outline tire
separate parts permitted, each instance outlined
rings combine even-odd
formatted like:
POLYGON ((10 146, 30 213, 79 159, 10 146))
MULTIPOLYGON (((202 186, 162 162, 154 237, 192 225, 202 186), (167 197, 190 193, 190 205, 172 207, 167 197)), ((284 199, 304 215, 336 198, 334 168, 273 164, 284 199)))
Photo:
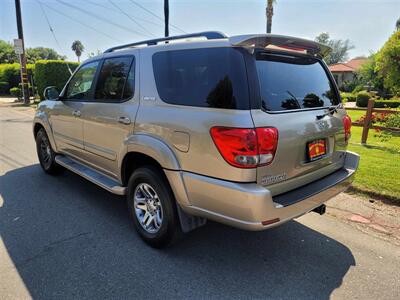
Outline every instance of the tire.
POLYGON ((128 185, 128 194, 127 198, 129 213, 132 220, 139 235, 146 243, 155 248, 162 248, 171 245, 178 239, 181 234, 181 230, 174 197, 168 182, 161 170, 152 166, 145 166, 134 171, 129 180, 128 185))
POLYGON ((46 133, 44 129, 40 129, 36 136, 36 145, 38 157, 41 166, 44 171, 48 174, 54 175, 60 173, 62 169, 55 161, 56 154, 52 148, 50 142, 46 133))

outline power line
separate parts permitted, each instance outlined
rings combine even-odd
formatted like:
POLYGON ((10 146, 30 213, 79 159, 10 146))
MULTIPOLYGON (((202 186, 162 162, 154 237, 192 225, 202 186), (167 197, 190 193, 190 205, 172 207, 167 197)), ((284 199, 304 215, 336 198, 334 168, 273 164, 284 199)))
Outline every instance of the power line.
POLYGON ((116 39, 112 36, 98 30, 96 28, 86 24, 82 22, 78 19, 72 17, 50 6, 46 4, 42 3, 42 5, 43 5, 49 9, 54 11, 59 14, 76 22, 86 27, 91 29, 96 32, 105 36, 117 42, 123 42, 120 40, 116 39))
MULTIPOLYGON (((110 10, 115 11, 113 12, 121 13, 120 11, 114 8, 110 7, 107 6, 99 3, 93 2, 89 0, 86 0, 85 3, 88 3, 95 6, 100 7, 109 11, 110 10)), ((134 17, 136 20, 148 23, 158 27, 163 25, 163 23, 162 22, 156 23, 158 22, 155 22, 145 19, 135 16, 134 17)))
MULTIPOLYGON (((133 0, 130 0, 130 2, 131 2, 137 6, 144 10, 158 19, 164 22, 164 19, 161 17, 155 14, 151 11, 144 7, 140 4, 133 0)), ((170 23, 170 26, 182 32, 183 33, 188 33, 186 32, 182 29, 178 27, 177 26, 170 23)))
POLYGON ((112 1, 110 0, 108 0, 113 6, 117 8, 120 12, 126 16, 132 21, 146 32, 152 36, 155 34, 152 33, 148 30, 142 25, 133 18, 128 14, 125 12, 118 6, 112 1))
POLYGON ((62 4, 66 6, 87 14, 95 18, 103 21, 104 22, 108 23, 117 27, 121 29, 123 29, 129 32, 134 33, 141 36, 149 37, 149 35, 144 34, 124 26, 111 21, 110 20, 99 15, 93 13, 87 10, 81 8, 72 4, 68 3, 65 2, 60 0, 56 0, 57 2, 62 4))
MULTIPOLYGON (((51 32, 58 47, 60 52, 62 53, 65 51, 63 51, 61 46, 55 34, 54 30, 51 25, 47 15, 42 4, 39 0, 36 0, 38 3, 41 9, 44 16, 49 27, 50 31, 51 32)), ((67 66, 70 73, 72 75, 73 72, 72 71, 68 63, 67 62, 67 66)))

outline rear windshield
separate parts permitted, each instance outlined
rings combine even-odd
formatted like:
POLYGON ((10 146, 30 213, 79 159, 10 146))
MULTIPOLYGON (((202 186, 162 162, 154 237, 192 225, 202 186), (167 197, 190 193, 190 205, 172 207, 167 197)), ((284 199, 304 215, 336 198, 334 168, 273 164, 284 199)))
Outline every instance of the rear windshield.
POLYGON ((153 66, 156 84, 159 95, 164 102, 181 105, 230 109, 249 109, 249 102, 247 80, 243 54, 238 49, 228 48, 205 48, 201 49, 193 49, 158 52, 153 55, 153 66))
POLYGON ((293 56, 278 55, 267 53, 258 53, 256 56, 256 64, 260 85, 262 105, 267 111, 276 111, 311 108, 324 107, 340 104, 335 91, 335 90, 325 70, 319 61, 313 58, 293 56))

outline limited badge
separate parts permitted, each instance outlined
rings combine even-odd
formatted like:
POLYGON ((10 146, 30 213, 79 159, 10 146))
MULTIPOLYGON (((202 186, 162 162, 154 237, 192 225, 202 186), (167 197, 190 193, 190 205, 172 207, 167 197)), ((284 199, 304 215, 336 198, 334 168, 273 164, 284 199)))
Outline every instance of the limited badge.
POLYGON ((282 174, 267 176, 262 177, 261 182, 262 185, 268 185, 273 184, 278 182, 283 181, 287 179, 287 175, 288 174, 284 173, 282 174))

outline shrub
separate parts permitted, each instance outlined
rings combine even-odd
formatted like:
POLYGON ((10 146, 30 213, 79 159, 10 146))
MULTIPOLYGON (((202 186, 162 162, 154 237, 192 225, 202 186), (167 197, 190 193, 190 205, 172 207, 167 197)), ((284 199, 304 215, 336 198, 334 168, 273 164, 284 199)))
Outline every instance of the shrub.
POLYGON ((375 104, 374 107, 377 108, 396 108, 400 107, 400 99, 393 99, 389 100, 375 100, 375 104))
MULTIPOLYGON (((10 88, 17 87, 20 83, 21 79, 20 72, 20 66, 17 62, 13 64, 0 64, 0 81, 3 82, 7 82, 8 84, 8 88, 6 92, 7 93, 8 93, 10 88)), ((27 71, 29 76, 32 76, 35 66, 31 64, 27 64, 27 71)))
POLYGON ((15 97, 21 98, 22 96, 22 92, 20 88, 18 87, 14 87, 10 89, 10 94, 15 97))
POLYGON ((9 88, 10 90, 9 84, 8 82, 0 81, 0 94, 8 94, 9 92, 9 88))
POLYGON ((79 63, 74 63, 57 60, 40 60, 36 62, 34 75, 35 81, 37 87, 37 91, 41 99, 43 99, 43 93, 44 89, 48 86, 55 86, 60 92, 71 75, 68 69, 68 64, 73 71, 78 67, 79 63))
POLYGON ((341 96, 345 103, 346 102, 356 102, 356 95, 352 93, 349 93, 343 92, 342 91, 341 96))
POLYGON ((396 128, 400 128, 400 113, 396 113, 398 114, 391 114, 386 120, 386 126, 389 127, 396 128))
POLYGON ((4 64, 0 65, 0 81, 8 82, 9 84, 9 88, 18 87, 18 85, 20 81, 20 68, 19 64, 15 63, 13 64, 4 64))
POLYGON ((367 107, 368 103, 368 101, 371 97, 371 96, 368 92, 362 91, 358 93, 357 92, 356 101, 356 105, 359 107, 367 107))

